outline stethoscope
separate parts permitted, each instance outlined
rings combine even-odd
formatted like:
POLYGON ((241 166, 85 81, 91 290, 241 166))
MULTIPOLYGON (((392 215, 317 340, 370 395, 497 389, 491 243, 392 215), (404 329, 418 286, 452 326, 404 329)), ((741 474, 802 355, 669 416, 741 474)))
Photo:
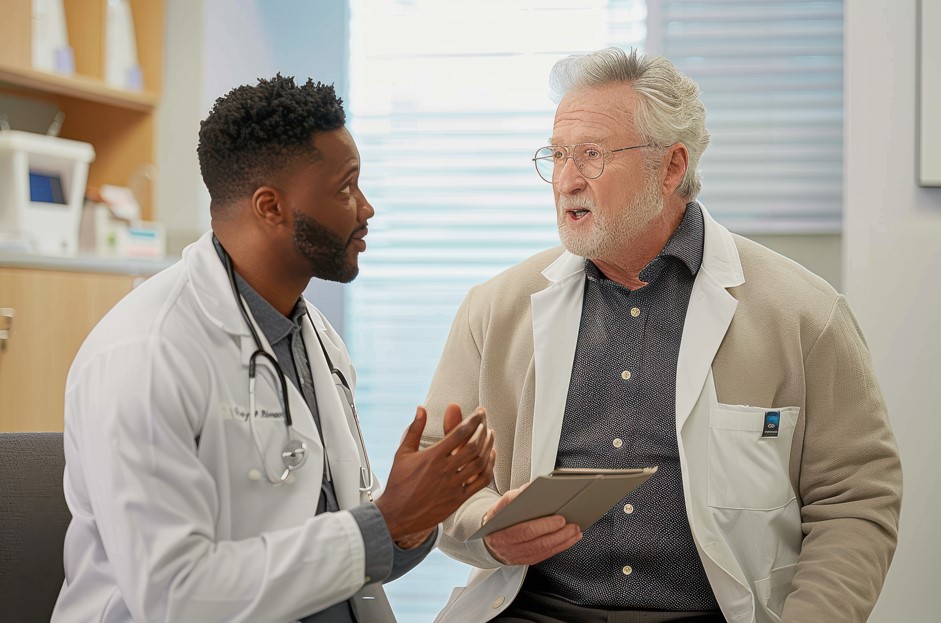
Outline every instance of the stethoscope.
MULTIPOLYGON (((234 268, 229 255, 221 245, 223 261, 227 272, 229 282, 239 310, 255 342, 256 349, 249 358, 249 426, 253 444, 264 468, 268 481, 275 486, 279 486, 287 482, 290 475, 306 463, 308 455, 308 445, 294 429, 289 402, 286 378, 277 360, 265 350, 244 305, 237 286, 234 268), (281 451, 281 460, 285 470, 279 475, 271 471, 255 429, 255 392, 256 370, 259 357, 268 361, 278 378, 288 439, 281 451)), ((334 366, 321 337, 312 319, 308 318, 319 343, 336 386, 343 395, 350 409, 357 433, 359 449, 363 459, 360 468, 360 484, 359 491, 366 494, 371 502, 374 480, 351 388, 342 372, 334 366)))

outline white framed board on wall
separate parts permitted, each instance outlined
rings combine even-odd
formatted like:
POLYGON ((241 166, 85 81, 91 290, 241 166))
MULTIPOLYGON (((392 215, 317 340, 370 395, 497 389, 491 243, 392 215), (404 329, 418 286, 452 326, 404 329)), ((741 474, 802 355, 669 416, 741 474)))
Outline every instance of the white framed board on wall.
POLYGON ((918 138, 917 177, 920 186, 941 187, 941 39, 937 35, 941 30, 941 0, 920 0, 918 10, 918 20, 917 81, 919 86, 918 101, 918 138))

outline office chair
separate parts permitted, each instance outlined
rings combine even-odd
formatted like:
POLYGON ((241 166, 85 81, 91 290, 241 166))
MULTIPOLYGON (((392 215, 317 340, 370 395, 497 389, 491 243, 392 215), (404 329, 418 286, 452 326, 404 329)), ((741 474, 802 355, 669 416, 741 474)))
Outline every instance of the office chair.
POLYGON ((23 623, 48 623, 64 578, 63 559, 63 545, 66 529, 71 518, 64 499, 63 489, 64 458, 62 433, 0 433, 0 621, 23 623))

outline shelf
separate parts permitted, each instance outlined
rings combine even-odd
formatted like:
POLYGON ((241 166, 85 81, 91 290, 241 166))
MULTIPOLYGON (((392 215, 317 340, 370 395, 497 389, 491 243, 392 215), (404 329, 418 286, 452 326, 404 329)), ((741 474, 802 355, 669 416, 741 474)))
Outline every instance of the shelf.
POLYGON ((97 80, 80 76, 70 77, 11 66, 0 63, 0 86, 12 86, 37 92, 61 95, 79 100, 104 104, 131 111, 152 112, 156 107, 159 97, 155 94, 144 92, 138 93, 112 88, 97 80))

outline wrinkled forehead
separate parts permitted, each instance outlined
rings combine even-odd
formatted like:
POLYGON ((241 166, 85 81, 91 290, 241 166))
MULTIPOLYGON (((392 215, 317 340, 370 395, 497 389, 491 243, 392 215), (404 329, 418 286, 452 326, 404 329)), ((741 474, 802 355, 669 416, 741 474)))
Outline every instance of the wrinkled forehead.
POLYGON ((551 144, 571 144, 577 142, 604 142, 609 139, 622 139, 635 138, 634 120, 637 96, 630 84, 608 84, 600 87, 582 87, 568 92, 559 103, 555 116, 551 144))

